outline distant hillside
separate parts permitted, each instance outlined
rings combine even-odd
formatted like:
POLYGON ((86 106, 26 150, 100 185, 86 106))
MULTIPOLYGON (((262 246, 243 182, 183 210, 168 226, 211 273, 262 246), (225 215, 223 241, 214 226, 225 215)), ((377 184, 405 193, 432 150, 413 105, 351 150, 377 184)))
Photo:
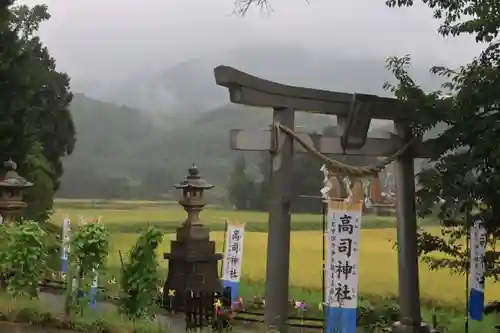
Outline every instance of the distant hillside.
POLYGON ((136 150, 148 137, 153 136, 170 127, 165 115, 161 121, 155 121, 138 110, 123 106, 103 102, 89 98, 81 94, 75 94, 70 107, 77 131, 77 141, 74 153, 69 157, 65 163, 67 167, 78 165, 94 166, 106 172, 110 168, 126 172, 126 165, 128 161, 121 160, 120 157, 136 150))
POLYGON ((61 181, 61 193, 67 192, 69 186, 76 186, 81 183, 75 181, 75 179, 81 179, 83 183, 91 174, 106 177, 117 175, 129 175, 131 171, 129 167, 130 161, 129 157, 143 145, 145 141, 153 138, 169 128, 173 125, 166 115, 156 117, 146 116, 139 110, 104 102, 89 98, 82 94, 75 94, 70 108, 76 128, 77 138, 75 149, 72 155, 64 160, 65 173, 61 181))
MULTIPOLYGON (((235 49, 231 51, 215 52, 210 56, 188 59, 176 65, 160 71, 142 73, 125 81, 107 94, 106 99, 146 110, 161 110, 168 112, 195 113, 206 112, 225 104, 228 100, 227 90, 216 85, 214 80, 213 69, 219 65, 228 65, 254 75, 282 83, 347 92, 387 94, 382 88, 385 81, 393 79, 393 75, 385 67, 385 57, 375 58, 369 55, 362 55, 358 58, 343 58, 337 54, 319 53, 314 50, 295 45, 255 45, 235 49)), ((412 71, 416 80, 425 87, 437 87, 437 78, 429 74, 430 64, 421 64, 415 63, 412 71)))
MULTIPOLYGON (((222 107, 209 111, 187 124, 166 132, 155 142, 151 142, 135 152, 135 156, 140 156, 139 160, 145 160, 150 163, 164 165, 180 178, 184 176, 187 168, 192 164, 197 164, 207 179, 218 185, 224 185, 231 170, 233 161, 239 152, 229 150, 229 130, 233 128, 267 129, 272 119, 272 110, 253 108, 237 105, 229 104, 222 107)), ((315 116, 298 113, 296 123, 306 129, 313 132, 322 130, 325 125, 332 124, 331 118, 327 116, 315 115, 315 116)), ((253 162, 250 158, 250 164, 261 162, 257 157, 253 162)))
MULTIPOLYGON (((382 88, 384 82, 392 79, 392 74, 384 68, 384 59, 342 59, 334 55, 313 53, 315 51, 286 45, 241 48, 228 52, 216 53, 212 56, 192 59, 158 72, 146 73, 125 82, 108 93, 106 99, 134 107, 125 107, 92 99, 80 94, 75 95, 71 108, 77 131, 77 143, 73 155, 66 159, 61 193, 68 189, 89 183, 91 178, 121 177, 131 184, 139 183, 149 171, 154 184, 154 175, 168 173, 168 179, 181 180, 192 163, 197 164, 208 181, 220 186, 224 186, 231 171, 233 160, 241 153, 230 151, 228 137, 230 128, 248 128, 265 129, 271 122, 273 111, 230 104, 227 89, 217 86, 214 81, 213 68, 219 64, 229 65, 257 76, 283 83, 347 92, 370 93, 388 95, 382 88)), ((327 116, 298 114, 295 122, 301 130, 320 133, 325 126, 335 125, 334 120, 327 116)), ((438 81, 429 74, 427 66, 420 64, 413 69, 417 81, 427 88, 438 86, 438 81)), ((256 164, 261 160, 257 154, 247 153, 249 165, 256 164)), ((384 126, 384 122, 376 122, 376 127, 384 126)))
MULTIPOLYGON (((232 104, 228 104, 201 114, 198 117, 166 114, 155 115, 130 108, 102 102, 77 94, 71 106, 77 132, 78 139, 74 153, 65 162, 65 175, 62 180, 62 193, 68 190, 68 186, 74 186, 92 175, 103 178, 128 177, 133 182, 140 182, 146 173, 152 170, 165 170, 174 181, 181 180, 185 175, 187 168, 193 163, 198 165, 206 179, 221 187, 225 186, 234 161, 241 152, 231 151, 229 147, 229 129, 237 128, 267 129, 272 120, 272 111, 232 104)), ((298 112, 296 118, 296 125, 301 131, 314 132, 322 132, 324 127, 336 125, 336 119, 323 115, 314 115, 298 112)), ((252 167, 259 163, 261 157, 256 153, 247 152, 248 164, 252 167)), ((372 129, 373 133, 392 129, 388 125, 372 129)))

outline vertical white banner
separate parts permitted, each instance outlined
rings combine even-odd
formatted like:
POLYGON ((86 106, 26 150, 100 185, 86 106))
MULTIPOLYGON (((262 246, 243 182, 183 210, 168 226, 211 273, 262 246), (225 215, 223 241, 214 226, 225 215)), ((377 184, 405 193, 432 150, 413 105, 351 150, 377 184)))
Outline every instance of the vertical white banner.
POLYGON ((360 236, 363 202, 348 203, 348 202, 330 200, 327 217, 326 244, 325 283, 326 328, 328 332, 356 333, 357 319, 358 289, 358 274, 359 256, 360 236))
POLYGON ((71 223, 69 218, 65 217, 63 221, 62 232, 62 236, 61 263, 61 271, 64 273, 68 272, 67 271, 67 267, 70 248, 71 232, 71 223))
POLYGON ((469 310, 470 318, 473 320, 481 320, 483 312, 484 304, 485 271, 485 261, 484 259, 486 250, 487 236, 487 231, 484 225, 484 220, 480 217, 476 217, 470 229, 470 289, 469 310))
POLYGON ((327 243, 326 281, 325 300, 327 305, 332 307, 353 308, 357 308, 358 286, 358 272, 359 252, 360 234, 362 214, 362 202, 358 203, 349 203, 330 201, 328 210, 327 243))
POLYGON ((231 224, 228 220, 227 227, 224 254, 222 280, 230 282, 239 282, 241 277, 243 253, 244 225, 239 225, 231 224))
POLYGON ((97 308, 97 298, 96 300, 97 295, 98 285, 98 273, 94 270, 93 269, 94 277, 91 286, 90 305, 93 310, 96 310, 97 308))

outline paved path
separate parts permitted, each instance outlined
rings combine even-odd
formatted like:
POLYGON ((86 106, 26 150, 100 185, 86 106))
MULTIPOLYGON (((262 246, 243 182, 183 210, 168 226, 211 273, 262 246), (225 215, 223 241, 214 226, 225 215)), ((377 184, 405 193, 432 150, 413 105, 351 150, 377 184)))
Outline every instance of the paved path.
MULTIPOLYGON (((54 313, 64 313, 64 295, 55 293, 41 292, 40 295, 40 300, 45 307, 46 304, 48 310, 54 313)), ((172 317, 158 314, 156 318, 157 322, 168 327, 173 333, 180 332, 185 332, 185 325, 184 318, 180 317, 172 317)), ((97 307, 97 312, 104 312, 117 311, 117 307, 113 304, 108 302, 98 302, 97 307)))
MULTIPOLYGON (((47 309, 48 310, 54 313, 64 313, 64 294, 51 292, 40 292, 40 300, 47 309)), ((185 321, 183 316, 168 316, 160 314, 157 314, 156 321, 161 324, 166 326, 173 333, 185 333, 185 321)), ((243 322, 236 322, 233 332, 244 333, 251 333, 262 332, 262 328, 259 324, 243 322)), ((98 302, 97 307, 97 312, 117 312, 117 306, 109 302, 98 302)), ((16 331, 16 333, 72 333, 72 332, 56 330, 37 330, 36 328, 30 329, 28 325, 26 330, 16 331)), ((290 328, 289 333, 308 333, 312 332, 317 333, 318 329, 310 329, 290 328)), ((0 332, 14 332, 7 330, 3 330, 0 324, 0 332)))
POLYGON ((0 332, 5 333, 76 333, 73 331, 63 330, 57 329, 53 329, 41 328, 33 326, 34 325, 16 323, 0 322, 0 332))

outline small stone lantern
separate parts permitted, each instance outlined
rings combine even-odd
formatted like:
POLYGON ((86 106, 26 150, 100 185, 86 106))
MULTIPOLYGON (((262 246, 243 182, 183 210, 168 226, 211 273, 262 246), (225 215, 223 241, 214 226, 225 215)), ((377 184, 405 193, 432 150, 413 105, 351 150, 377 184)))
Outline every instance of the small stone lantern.
POLYGON ((177 189, 182 189, 182 198, 179 202, 187 213, 187 218, 177 230, 176 239, 171 241, 171 253, 164 253, 164 258, 169 260, 167 279, 164 286, 164 293, 175 290, 175 297, 164 297, 165 302, 164 306, 175 311, 183 311, 185 303, 185 297, 188 291, 212 293, 221 292, 222 286, 218 276, 218 260, 222 259, 223 255, 215 253, 216 247, 215 242, 210 240, 209 231, 199 219, 199 214, 205 205, 203 198, 204 191, 215 187, 208 183, 200 176, 198 168, 193 165, 189 170, 189 175, 179 184, 173 186, 177 189))
POLYGON ((15 162, 10 159, 3 163, 3 168, 0 172, 0 220, 4 223, 12 221, 16 219, 27 205, 23 200, 22 193, 23 190, 34 185, 16 173, 17 166, 15 162))

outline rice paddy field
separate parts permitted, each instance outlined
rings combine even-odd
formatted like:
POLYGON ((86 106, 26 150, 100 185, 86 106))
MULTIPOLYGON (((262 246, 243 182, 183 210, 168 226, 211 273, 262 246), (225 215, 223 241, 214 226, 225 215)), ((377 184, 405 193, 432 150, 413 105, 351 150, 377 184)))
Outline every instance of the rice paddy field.
MULTIPOLYGON (((172 233, 186 217, 186 213, 176 203, 140 202, 90 202, 65 200, 56 202, 56 210, 51 223, 60 224, 66 215, 75 221, 79 216, 92 217, 102 216, 102 223, 106 224, 112 235, 111 240, 112 248, 108 258, 108 267, 119 267, 119 252, 126 253, 133 245, 139 232, 149 224, 154 225, 165 231, 164 237, 158 256, 163 268, 167 268, 167 262, 163 258, 163 253, 169 251, 171 239, 176 236, 172 233)), ((397 266, 397 254, 394 244, 396 239, 395 220, 391 217, 364 216, 361 237, 359 273, 360 271, 359 290, 361 297, 386 299, 396 297, 398 293, 397 266)), ((294 214, 292 218, 293 230, 291 237, 290 270, 290 298, 304 299, 310 302, 321 302, 322 268, 322 245, 321 216, 309 214, 294 214)), ((241 212, 224 210, 217 207, 207 207, 201 214, 202 219, 212 231, 211 238, 217 242, 218 250, 222 251, 224 220, 247 222, 248 230, 245 236, 242 284, 242 293, 249 295, 263 295, 265 279, 265 263, 267 243, 267 214, 256 212, 241 212)), ((420 287, 424 305, 428 308, 442 307, 460 313, 465 303, 465 277, 452 275, 447 270, 430 271, 425 264, 420 264, 420 287)), ((500 300, 500 286, 488 281, 486 287, 486 300, 500 300)), ((440 231, 428 221, 421 221, 421 226, 436 232, 440 231)))

